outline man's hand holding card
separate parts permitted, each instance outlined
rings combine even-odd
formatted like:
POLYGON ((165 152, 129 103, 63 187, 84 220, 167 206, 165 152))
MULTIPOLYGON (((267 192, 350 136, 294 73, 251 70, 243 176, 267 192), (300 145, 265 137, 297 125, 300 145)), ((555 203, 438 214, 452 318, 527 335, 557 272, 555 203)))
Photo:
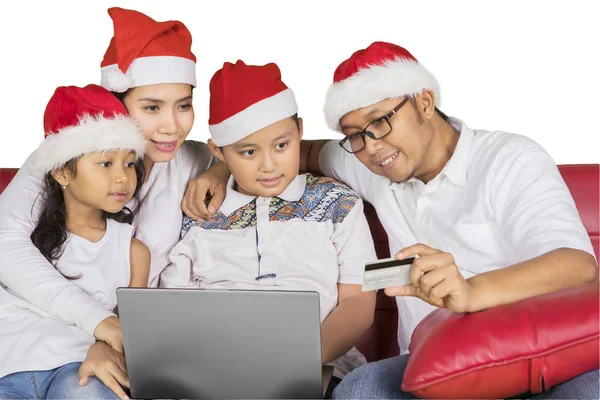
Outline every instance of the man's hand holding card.
POLYGON ((407 285, 411 284, 410 273, 410 268, 415 257, 404 259, 390 258, 374 261, 365 265, 362 290, 367 291, 407 285))
POLYGON ((397 253, 395 258, 377 261, 366 265, 363 287, 363 291, 379 289, 384 288, 387 296, 412 296, 417 297, 437 307, 446 308, 456 312, 469 312, 473 298, 473 289, 471 285, 460 273, 452 255, 423 244, 417 244, 404 249, 397 253))

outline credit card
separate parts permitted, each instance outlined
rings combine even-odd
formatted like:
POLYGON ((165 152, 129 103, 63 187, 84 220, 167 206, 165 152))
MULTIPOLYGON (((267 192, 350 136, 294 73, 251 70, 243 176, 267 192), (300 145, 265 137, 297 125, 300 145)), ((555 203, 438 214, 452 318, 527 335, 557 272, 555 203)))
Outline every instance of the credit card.
POLYGON ((363 279, 362 291, 369 291, 386 288, 392 286, 401 286, 411 283, 410 276, 410 268, 416 257, 410 257, 402 260, 398 260, 394 258, 383 259, 366 264, 363 279))

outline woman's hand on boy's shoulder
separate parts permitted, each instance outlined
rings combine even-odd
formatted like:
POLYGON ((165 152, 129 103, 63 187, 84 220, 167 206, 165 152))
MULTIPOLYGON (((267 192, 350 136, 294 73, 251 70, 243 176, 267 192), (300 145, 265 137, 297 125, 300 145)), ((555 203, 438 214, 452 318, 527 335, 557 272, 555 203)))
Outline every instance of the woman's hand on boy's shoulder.
POLYGON ((89 349, 85 359, 81 365, 79 371, 79 384, 84 387, 87 383, 89 378, 95 376, 121 399, 124 400, 129 399, 122 387, 130 388, 124 356, 103 342, 95 342, 89 349))
POLYGON ((182 211, 189 217, 196 220, 211 218, 220 207, 225 197, 226 187, 230 174, 229 169, 225 163, 221 162, 211 167, 199 176, 189 181, 181 205, 182 211))
POLYGON ((95 328, 94 333, 95 338, 104 342, 114 349, 116 351, 122 354, 123 352, 123 345, 122 332, 119 318, 115 316, 111 316, 101 321, 95 328))

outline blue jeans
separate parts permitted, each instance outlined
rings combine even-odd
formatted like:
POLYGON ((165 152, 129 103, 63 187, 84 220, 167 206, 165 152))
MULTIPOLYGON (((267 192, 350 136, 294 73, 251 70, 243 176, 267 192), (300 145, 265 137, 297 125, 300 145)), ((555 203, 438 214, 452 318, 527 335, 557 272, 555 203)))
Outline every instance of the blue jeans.
MULTIPOLYGON (((333 399, 413 399, 417 398, 409 393, 401 391, 401 385, 403 376, 408 360, 408 355, 403 355, 364 365, 348 374, 336 388, 333 393, 333 399)), ((600 399, 599 370, 594 370, 556 386, 544 393, 535 395, 525 394, 517 398, 540 399, 600 399)))
POLYGON ((42 371, 30 371, 14 373, 0 378, 0 400, 11 399, 118 399, 118 397, 107 387, 95 377, 90 378, 85 386, 80 386, 79 382, 78 372, 81 362, 73 362, 52 370, 42 371))

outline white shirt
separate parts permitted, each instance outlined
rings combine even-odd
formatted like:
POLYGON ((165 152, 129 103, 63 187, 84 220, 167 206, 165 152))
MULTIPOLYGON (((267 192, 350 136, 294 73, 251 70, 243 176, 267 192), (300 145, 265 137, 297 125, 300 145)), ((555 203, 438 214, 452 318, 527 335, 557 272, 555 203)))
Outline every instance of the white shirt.
MULTIPOLYGON (((31 241, 30 237, 41 208, 40 201, 35 201, 42 188, 42 177, 33 168, 30 157, 0 196, 0 281, 13 292, 51 315, 69 323, 73 323, 91 335, 99 322, 114 314, 100 305, 88 294, 72 281, 66 280, 41 254, 31 241)), ((187 141, 178 151, 174 159, 167 163, 157 163, 153 167, 148 180, 142 187, 142 205, 134 224, 136 237, 146 244, 151 251, 152 263, 150 277, 152 285, 156 286, 158 276, 166 264, 167 254, 179 239, 182 215, 181 202, 188 180, 195 177, 211 165, 214 160, 207 146, 202 143, 187 141)))
MULTIPOLYGON (((0 284, 0 378, 11 373, 38 370, 50 370, 71 362, 80 362, 84 360, 89 347, 96 339, 75 325, 59 319, 13 293, 4 286, 0 284)), ((91 242, 86 239, 69 233, 64 245, 64 252, 57 263, 57 269, 66 276, 74 278, 71 282, 94 300, 99 306, 111 313, 117 304, 116 288, 128 286, 130 279, 130 243, 134 227, 108 219, 105 235, 97 242, 91 242)))
MULTIPOLYGON (((454 153, 439 175, 426 184, 414 178, 402 183, 393 183, 387 178, 373 174, 353 155, 346 152, 334 141, 327 143, 321 151, 319 160, 321 171, 346 183, 373 205, 388 235, 391 255, 418 242, 452 254, 459 269, 465 278, 525 261, 562 247, 584 250, 593 255, 593 249, 569 191, 551 157, 535 142, 524 136, 502 132, 473 131, 460 120, 451 119, 451 124, 461 133, 454 153)), ((407 353, 413 329, 434 307, 416 298, 408 297, 396 297, 399 315, 398 339, 401 353, 407 353)))
POLYGON ((160 274, 168 263, 168 255, 175 244, 179 241, 182 217, 181 204, 187 185, 188 181, 198 176, 217 161, 204 143, 190 141, 186 141, 178 151, 174 159, 167 163, 155 163, 148 178, 141 190, 141 207, 134 222, 135 230, 134 236, 144 243, 151 251, 151 265, 149 283, 149 287, 157 287, 160 274))
POLYGON ((233 189, 233 177, 229 180, 225 200, 219 212, 210 220, 193 221, 185 216, 182 232, 183 239, 174 247, 170 255, 170 263, 161 276, 161 287, 187 287, 217 289, 242 289, 315 291, 319 293, 321 321, 325 319, 337 304, 337 284, 361 284, 365 263, 376 259, 372 238, 363 210, 362 200, 347 186, 328 178, 315 178, 309 175, 299 175, 280 196, 272 198, 255 197, 242 194, 233 189))
MULTIPOLYGON (((362 284, 365 263, 377 259, 372 238, 363 210, 362 200, 347 186, 328 178, 316 178, 309 175, 299 175, 280 196, 273 198, 254 197, 235 192, 233 176, 229 179, 225 200, 218 213, 210 220, 194 221, 185 216, 182 231, 183 238, 170 254, 170 263, 161 276, 160 287, 225 289, 285 290, 314 291, 319 293, 321 323, 338 304, 337 284, 362 284)), ((334 374, 338 379, 367 361, 355 347, 329 364, 335 367, 334 374)))

